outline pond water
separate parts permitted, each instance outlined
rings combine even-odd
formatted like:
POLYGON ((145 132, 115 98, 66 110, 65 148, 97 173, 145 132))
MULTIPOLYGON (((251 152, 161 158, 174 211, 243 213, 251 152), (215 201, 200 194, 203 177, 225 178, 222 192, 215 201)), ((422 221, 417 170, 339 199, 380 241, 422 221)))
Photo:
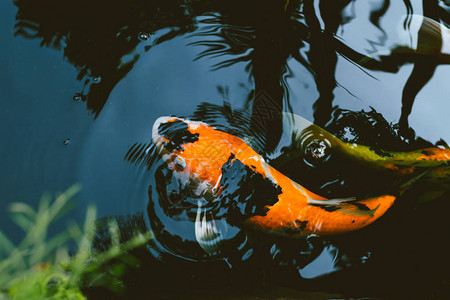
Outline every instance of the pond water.
MULTIPOLYGON (((68 216, 82 222, 88 204, 96 204, 100 218, 114 216, 139 216, 147 228, 162 232, 143 254, 144 265, 129 278, 129 293, 179 296, 187 289, 221 291, 228 288, 257 290, 261 287, 285 287, 299 291, 332 293, 353 297, 445 297, 450 292, 449 261, 447 253, 448 182, 426 183, 419 181, 399 197, 392 208, 372 225, 360 230, 336 236, 292 238, 235 226, 228 228, 229 251, 216 255, 205 252, 196 241, 193 219, 183 212, 167 212, 171 207, 161 199, 161 188, 184 194, 175 184, 160 184, 169 174, 162 159, 144 151, 152 146, 152 126, 160 116, 171 116, 198 119, 246 139, 265 160, 276 165, 286 154, 290 131, 286 129, 286 120, 275 116, 281 113, 298 115, 328 131, 344 141, 368 146, 381 151, 407 151, 447 145, 450 140, 450 86, 447 82, 450 72, 450 8, 445 0, 391 0, 212 1, 98 1, 16 0, 0 2, 0 57, 1 119, 0 228, 18 241, 21 232, 8 218, 8 204, 14 200, 36 205, 44 191, 62 191, 75 183, 82 184, 76 207, 68 216), (441 195, 430 200, 426 193, 431 191, 441 195), (253 126, 263 112, 262 126, 253 126)), ((398 193, 401 185, 370 169, 362 168, 350 160, 300 161, 277 165, 280 171, 315 193, 331 198, 398 193)), ((279 291, 275 288, 266 292, 272 296, 279 291)), ((235 192, 248 187, 234 186, 235 192)), ((252 194, 263 188, 255 185, 252 194)))

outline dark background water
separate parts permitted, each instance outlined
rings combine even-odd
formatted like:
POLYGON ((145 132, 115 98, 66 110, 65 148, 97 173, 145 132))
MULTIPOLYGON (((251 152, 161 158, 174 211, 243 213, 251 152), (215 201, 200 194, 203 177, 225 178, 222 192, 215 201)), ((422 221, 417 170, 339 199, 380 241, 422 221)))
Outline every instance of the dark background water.
MULTIPOLYGON (((146 168, 129 162, 125 157, 134 144, 150 142, 152 124, 158 117, 166 115, 191 116, 202 102, 222 106, 226 100, 232 108, 250 112, 258 110, 258 99, 268 99, 281 111, 295 113, 337 134, 345 124, 349 133, 341 138, 389 150, 411 150, 437 143, 444 144, 450 140, 448 113, 450 109, 447 60, 430 51, 421 57, 406 55, 364 64, 361 59, 372 53, 401 46, 416 48, 418 22, 412 18, 410 30, 402 29, 404 14, 412 13, 446 21, 445 2, 423 0, 430 6, 425 12, 421 1, 290 1, 288 5, 278 1, 90 1, 17 0, 0 2, 1 121, 0 224, 2 231, 17 239, 19 230, 8 219, 7 206, 11 201, 22 201, 35 205, 44 191, 61 191, 78 181, 83 187, 71 216, 82 221, 87 204, 96 204, 100 216, 133 214, 144 209, 148 201, 148 187, 155 178, 146 168), (400 119, 406 83, 416 65, 425 85, 416 95, 404 97, 415 101, 408 122, 416 135, 400 119), (375 119, 364 112, 340 126, 336 120, 346 115, 342 112, 378 111, 375 119)), ((449 288, 446 221, 448 205, 443 198, 423 205, 416 205, 403 200, 377 224, 364 231, 336 238, 332 244, 350 257, 372 256, 366 264, 348 268, 312 282, 301 278, 296 268, 275 263, 263 272, 270 282, 299 289, 374 295, 387 295, 394 291, 404 295, 445 296, 449 288)), ((276 151, 282 128, 279 122, 271 120, 260 133, 260 153, 268 158, 276 158, 280 153, 276 151)), ((244 267, 230 277, 243 278, 248 269, 244 267)), ((337 170, 328 168, 326 176, 332 177, 337 170)), ((288 249, 292 241, 278 241, 288 249)), ((431 47, 440 48, 439 41, 434 40, 431 47)), ((420 87, 420 77, 411 85, 420 87)), ((193 268, 188 277, 200 271, 193 268)))

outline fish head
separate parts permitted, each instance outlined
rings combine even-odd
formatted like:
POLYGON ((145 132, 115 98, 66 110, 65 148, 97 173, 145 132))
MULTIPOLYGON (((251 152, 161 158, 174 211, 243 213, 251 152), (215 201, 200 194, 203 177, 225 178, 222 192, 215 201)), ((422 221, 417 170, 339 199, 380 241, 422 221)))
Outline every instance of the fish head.
POLYGON ((154 122, 152 133, 152 139, 161 158, 174 173, 179 177, 189 177, 213 186, 217 185, 221 178, 222 171, 222 167, 232 156, 232 148, 235 143, 242 141, 229 134, 215 129, 214 127, 202 122, 175 117, 160 117, 154 122))
MULTIPOLYGON (((222 176, 222 168, 232 155, 230 146, 233 142, 233 136, 218 130, 206 123, 175 117, 159 117, 153 125, 152 139, 156 147, 157 152, 166 165, 171 171, 171 176, 175 177, 178 185, 184 187, 182 191, 184 194, 188 190, 188 197, 196 207, 194 225, 195 238, 202 249, 211 256, 220 253, 221 242, 226 238, 229 228, 223 217, 216 217, 214 200, 222 191, 220 184, 222 176)), ((231 236, 236 235, 239 230, 235 229, 231 236)))

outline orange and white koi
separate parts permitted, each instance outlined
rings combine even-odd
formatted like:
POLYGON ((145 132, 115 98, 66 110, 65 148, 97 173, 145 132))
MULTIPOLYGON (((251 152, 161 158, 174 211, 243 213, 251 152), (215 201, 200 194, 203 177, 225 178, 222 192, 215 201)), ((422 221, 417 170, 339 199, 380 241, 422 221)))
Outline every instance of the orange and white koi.
POLYGON ((335 234, 347 232, 362 228, 372 223, 383 215, 394 203, 395 197, 391 195, 385 195, 373 198, 361 200, 350 199, 327 199, 310 191, 281 173, 265 162, 264 158, 252 149, 243 139, 219 130, 203 122, 193 121, 176 117, 161 117, 154 123, 152 135, 153 141, 156 145, 160 156, 179 178, 187 178, 198 181, 203 193, 208 193, 217 198, 226 187, 221 186, 222 172, 224 164, 242 163, 251 171, 261 175, 265 180, 269 180, 280 192, 274 201, 266 205, 264 213, 249 216, 245 223, 256 228, 293 236, 299 236, 307 234, 335 234))

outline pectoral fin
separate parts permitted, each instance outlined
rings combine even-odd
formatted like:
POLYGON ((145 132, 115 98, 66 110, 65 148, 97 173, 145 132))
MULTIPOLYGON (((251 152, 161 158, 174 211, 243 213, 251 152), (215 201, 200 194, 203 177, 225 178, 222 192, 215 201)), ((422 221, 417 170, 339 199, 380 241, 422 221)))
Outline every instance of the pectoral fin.
POLYGON ((344 203, 353 202, 357 201, 356 197, 349 197, 347 198, 339 198, 323 200, 308 199, 308 204, 312 205, 323 206, 338 206, 344 203))
POLYGON ((313 199, 308 200, 308 204, 315 206, 319 206, 330 212, 337 212, 341 213, 345 215, 358 216, 363 216, 367 215, 372 217, 380 206, 379 203, 375 208, 371 209, 363 202, 368 200, 357 201, 355 197, 351 197, 349 198, 336 199, 324 200, 311 200, 313 199))
POLYGON ((199 199, 198 204, 198 209, 195 222, 195 236, 197 241, 201 247, 204 251, 211 255, 220 254, 220 247, 225 235, 226 235, 227 228, 225 224, 223 224, 222 220, 214 220, 213 216, 209 216, 205 209, 202 209, 201 205, 201 201, 199 199))
POLYGON ((366 206, 364 204, 358 203, 357 202, 354 204, 360 204, 364 206, 348 204, 342 205, 342 208, 340 208, 339 212, 346 215, 357 216, 363 216, 367 215, 369 216, 373 216, 380 206, 380 204, 378 204, 375 208, 371 209, 370 209, 366 206))

